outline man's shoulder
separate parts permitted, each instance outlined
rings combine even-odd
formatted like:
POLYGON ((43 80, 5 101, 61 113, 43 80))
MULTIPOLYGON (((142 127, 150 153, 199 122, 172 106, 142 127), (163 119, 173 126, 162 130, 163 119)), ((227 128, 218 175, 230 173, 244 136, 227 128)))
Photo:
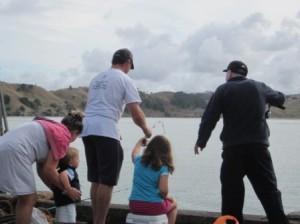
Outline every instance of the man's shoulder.
POLYGON ((101 77, 105 76, 109 77, 114 76, 118 76, 122 75, 123 72, 121 70, 115 69, 109 68, 111 69, 108 69, 97 74, 96 77, 101 77))
POLYGON ((246 84, 261 85, 266 85, 263 82, 252 79, 250 79, 246 78, 248 79, 243 79, 235 81, 228 81, 218 86, 217 89, 221 89, 229 87, 233 85, 233 86, 237 84, 243 83, 246 84))
POLYGON ((128 81, 132 81, 132 79, 126 74, 122 71, 118 69, 110 69, 100 74, 105 75, 106 75, 110 77, 114 77, 114 78, 128 81))
POLYGON ((222 84, 217 87, 214 93, 215 94, 219 92, 223 91, 223 89, 224 89, 228 86, 228 82, 226 82, 222 84))
POLYGON ((116 69, 109 69, 107 70, 97 74, 92 80, 93 83, 93 81, 106 80, 126 80, 127 75, 120 70, 116 69))
POLYGON ((249 86, 253 86, 254 87, 255 85, 255 88, 263 88, 267 86, 264 82, 252 79, 247 79, 247 83, 249 86))

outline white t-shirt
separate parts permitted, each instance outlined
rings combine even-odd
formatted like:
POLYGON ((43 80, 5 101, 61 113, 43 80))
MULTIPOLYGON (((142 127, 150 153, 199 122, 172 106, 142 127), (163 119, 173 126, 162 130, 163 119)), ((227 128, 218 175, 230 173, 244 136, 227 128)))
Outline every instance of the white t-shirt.
POLYGON ((133 103, 135 102, 140 103, 141 101, 138 91, 131 78, 120 70, 112 68, 107 71, 102 73, 101 73, 92 79, 89 88, 87 103, 85 110, 84 126, 82 136, 95 135, 108 137, 120 140, 120 136, 118 132, 117 124, 124 110, 126 104, 133 103))

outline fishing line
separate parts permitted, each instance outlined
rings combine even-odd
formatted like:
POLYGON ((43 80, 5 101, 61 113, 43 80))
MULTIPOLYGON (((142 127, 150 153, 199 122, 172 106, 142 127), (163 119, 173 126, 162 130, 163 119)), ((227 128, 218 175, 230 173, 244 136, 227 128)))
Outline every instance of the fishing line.
MULTIPOLYGON (((122 192, 128 190, 129 188, 128 187, 126 188, 120 189, 112 192, 114 193, 112 194, 122 192)), ((89 201, 92 199, 89 197, 87 198, 81 199, 80 202, 75 202, 75 204, 77 204, 83 201, 89 201)), ((52 206, 54 207, 46 208, 46 210, 52 210, 56 208, 56 206, 52 206)))
POLYGON ((166 135, 166 132, 164 122, 160 120, 157 121, 153 124, 152 129, 157 129, 155 128, 160 127, 162 131, 163 136, 164 135, 166 135))
POLYGON ((128 186, 127 188, 120 189, 112 192, 114 193, 112 194, 122 192, 128 190, 129 190, 128 186))
MULTIPOLYGON (((166 131, 165 126, 163 121, 159 120, 157 121, 152 125, 152 129, 156 129, 160 127, 160 131, 161 130, 163 135, 166 135, 166 131)), ((125 188, 113 191, 113 194, 118 193, 129 190, 129 188, 127 187, 125 188)), ((79 201, 86 201, 91 200, 90 196, 89 198, 82 199, 79 201)), ((52 206, 54 207, 46 208, 46 210, 52 210, 56 208, 56 206, 52 206)), ((81 202, 79 202, 74 203, 77 204, 81 202)))
MULTIPOLYGON (((85 198, 80 200, 79 202, 75 202, 75 204, 77 204, 83 201, 87 201, 91 199, 90 196, 89 198, 85 198)), ((46 208, 44 209, 48 210, 52 210, 56 208, 56 206, 52 206, 54 207, 46 208)))

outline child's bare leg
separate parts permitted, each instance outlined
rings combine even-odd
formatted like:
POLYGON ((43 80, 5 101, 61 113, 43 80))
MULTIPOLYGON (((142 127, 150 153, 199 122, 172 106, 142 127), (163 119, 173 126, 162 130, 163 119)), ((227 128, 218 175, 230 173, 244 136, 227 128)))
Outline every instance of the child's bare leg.
POLYGON ((34 204, 35 206, 36 200, 36 195, 34 192, 34 194, 18 196, 16 208, 16 224, 30 224, 31 222, 32 212, 34 204))
POLYGON ((173 198, 172 200, 172 204, 171 208, 172 207, 171 211, 167 214, 168 220, 168 224, 175 224, 177 216, 177 211, 178 213, 177 207, 177 203, 173 198))

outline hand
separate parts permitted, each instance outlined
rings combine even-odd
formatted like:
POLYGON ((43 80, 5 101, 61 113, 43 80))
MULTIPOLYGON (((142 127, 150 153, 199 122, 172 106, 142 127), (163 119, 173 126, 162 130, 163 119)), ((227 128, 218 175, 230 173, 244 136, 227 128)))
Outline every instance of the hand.
POLYGON ((68 196, 74 201, 80 200, 81 194, 81 192, 77 189, 72 187, 70 188, 65 191, 68 196))
POLYGON ((142 146, 146 146, 148 142, 146 137, 142 137, 144 138, 140 138, 137 143, 137 145, 142 146))
POLYGON ((195 155, 198 155, 199 153, 199 148, 201 152, 202 150, 203 152, 204 147, 202 148, 200 147, 196 144, 194 147, 194 151, 195 155))
POLYGON ((143 129, 143 131, 145 135, 146 138, 150 138, 152 136, 152 132, 150 128, 146 127, 147 128, 143 129))
POLYGON ((170 200, 172 202, 176 201, 175 200, 172 196, 167 195, 166 199, 170 200))

